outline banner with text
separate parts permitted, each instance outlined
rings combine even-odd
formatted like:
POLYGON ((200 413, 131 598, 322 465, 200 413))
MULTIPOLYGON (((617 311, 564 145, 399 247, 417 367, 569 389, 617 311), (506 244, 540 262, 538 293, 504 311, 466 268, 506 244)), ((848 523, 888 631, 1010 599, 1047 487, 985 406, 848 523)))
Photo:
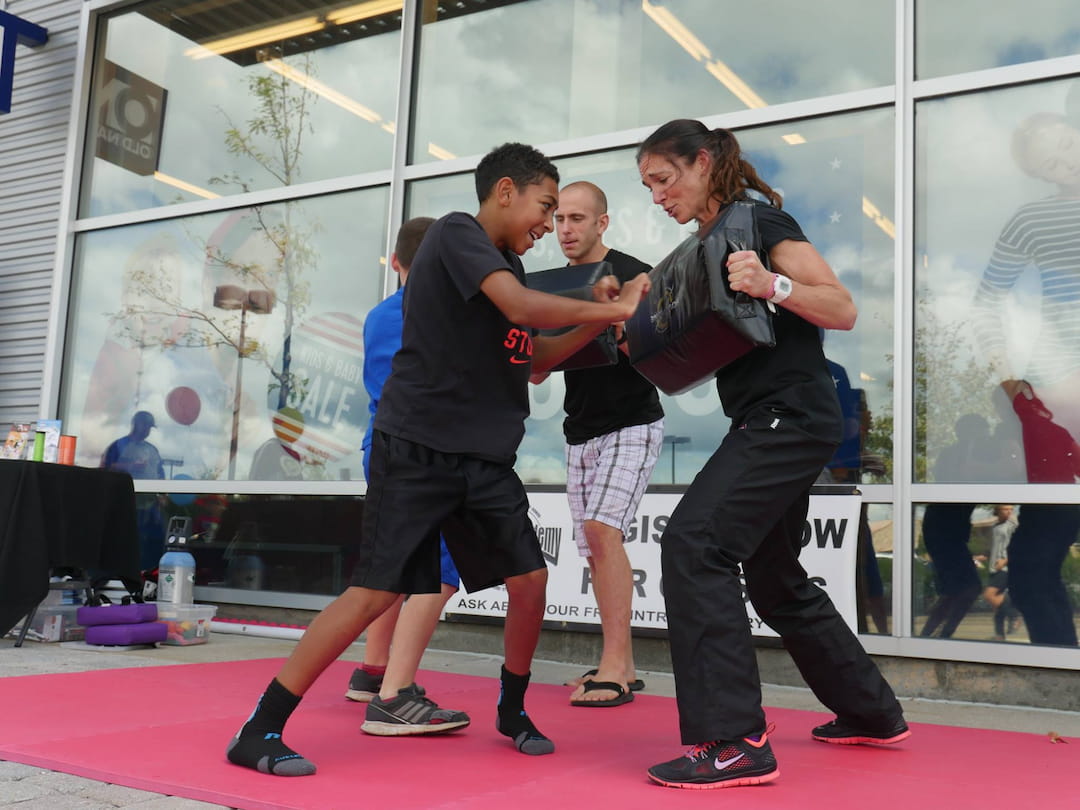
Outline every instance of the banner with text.
MULTIPOLYGON (((811 495, 808 517, 804 527, 800 560, 812 580, 826 591, 849 626, 856 630, 855 583, 860 494, 829 495, 811 495)), ((549 569, 545 620, 549 621, 599 625, 600 619, 585 558, 579 555, 573 536, 572 525, 565 493, 529 493, 530 511, 549 569)), ((633 570, 635 588, 631 626, 641 628, 667 628, 660 562, 660 537, 681 495, 674 493, 646 493, 624 544, 633 570)), ((500 586, 469 594, 458 592, 445 607, 448 614, 506 617, 507 590, 500 586)), ((743 593, 748 617, 754 635, 777 636, 756 614, 743 593)))

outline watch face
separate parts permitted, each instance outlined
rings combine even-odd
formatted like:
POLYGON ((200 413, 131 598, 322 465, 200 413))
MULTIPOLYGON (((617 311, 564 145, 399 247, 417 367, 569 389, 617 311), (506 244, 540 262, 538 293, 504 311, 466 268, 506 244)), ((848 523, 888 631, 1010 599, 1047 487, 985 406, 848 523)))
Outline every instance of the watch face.
POLYGON ((781 275, 777 279, 777 289, 784 294, 790 294, 792 287, 792 282, 788 277, 781 275))

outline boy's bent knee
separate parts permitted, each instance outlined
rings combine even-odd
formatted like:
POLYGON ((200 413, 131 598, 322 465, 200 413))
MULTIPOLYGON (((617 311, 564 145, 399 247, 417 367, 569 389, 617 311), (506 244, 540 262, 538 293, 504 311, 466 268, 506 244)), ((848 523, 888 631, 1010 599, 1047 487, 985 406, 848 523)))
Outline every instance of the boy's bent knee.
POLYGON ((511 597, 518 595, 523 597, 531 595, 537 592, 544 593, 548 579, 548 569, 544 567, 527 573, 507 578, 505 582, 508 593, 511 597))

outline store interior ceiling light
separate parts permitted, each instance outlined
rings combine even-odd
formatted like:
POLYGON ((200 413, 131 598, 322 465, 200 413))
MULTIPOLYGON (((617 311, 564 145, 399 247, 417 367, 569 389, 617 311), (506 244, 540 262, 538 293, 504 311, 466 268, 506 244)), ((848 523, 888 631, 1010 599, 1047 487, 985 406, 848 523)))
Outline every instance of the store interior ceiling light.
POLYGON ((218 199, 220 195, 175 177, 171 176, 159 171, 155 171, 153 176, 155 180, 207 199, 218 199))
POLYGON ((326 28, 326 21, 316 16, 310 16, 301 19, 266 27, 204 43, 186 50, 185 55, 196 60, 247 49, 260 45, 300 36, 326 28))
POLYGON ((204 42, 185 51, 185 55, 195 59, 231 53, 310 34, 323 31, 330 27, 338 27, 392 13, 400 13, 403 7, 403 0, 368 0, 364 2, 330 10, 322 13, 262 27, 204 42))
POLYGON ((429 142, 427 151, 432 156, 441 160, 448 160, 455 159, 457 155, 433 143, 429 142))
POLYGON ((758 95, 732 70, 722 60, 714 59, 708 47, 668 9, 646 0, 642 0, 642 9, 647 16, 698 62, 704 63, 705 68, 748 108, 764 108, 768 103, 758 95))
MULTIPOLYGON (((647 0, 642 0, 642 10, 647 16, 696 61, 703 63, 706 70, 722 84, 748 108, 755 109, 766 107, 768 103, 749 86, 740 76, 721 60, 713 58, 708 47, 668 9, 647 0)), ((895 224, 883 214, 866 196, 862 197, 862 208, 864 215, 891 238, 895 239, 895 224)), ((798 133, 791 133, 781 136, 784 141, 791 145, 807 143, 805 137, 798 133)))
POLYGON ((334 89, 319 80, 279 59, 269 59, 262 63, 266 68, 275 72, 315 93, 336 105, 372 123, 382 124, 386 123, 380 114, 334 89))
POLYGON ((183 52, 191 59, 204 59, 217 54, 245 67, 260 61, 268 50, 275 56, 288 56, 329 47, 366 37, 400 30, 403 0, 367 0, 363 2, 338 0, 274 0, 270 2, 254 2, 250 0, 159 0, 136 7, 137 12, 190 41, 191 45, 183 52))
MULTIPOLYGON (((314 51, 355 40, 400 30, 403 11, 403 0, 227 0, 158 0, 135 6, 136 12, 189 40, 192 44, 184 53, 193 60, 219 55, 245 67, 260 61, 268 51, 279 57, 314 51)), ((438 4, 424 0, 422 12, 425 25, 519 3, 527 0, 463 0, 438 4)))
POLYGON ((326 22, 335 25, 344 25, 394 11, 400 12, 403 7, 402 0, 368 0, 368 2, 363 2, 325 13, 326 22))

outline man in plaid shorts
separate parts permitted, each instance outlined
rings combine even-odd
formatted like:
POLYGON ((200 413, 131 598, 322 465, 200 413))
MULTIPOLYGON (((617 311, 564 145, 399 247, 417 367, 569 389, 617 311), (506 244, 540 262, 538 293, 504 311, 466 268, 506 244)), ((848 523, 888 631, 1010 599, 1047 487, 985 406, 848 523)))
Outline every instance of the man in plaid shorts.
MULTIPOLYGON (((616 365, 565 372, 564 428, 568 469, 567 492, 579 554, 587 558, 602 625, 603 649, 598 667, 568 685, 576 687, 569 700, 574 706, 605 707, 626 704, 643 685, 635 673, 630 626, 634 578, 623 543, 660 452, 663 439, 663 412, 655 387, 632 368, 624 351, 616 365)), ((590 182, 574 182, 561 189, 555 219, 560 246, 570 265, 608 261, 621 284, 650 269, 648 265, 603 244, 602 237, 609 224, 606 196, 600 188, 590 182)))

